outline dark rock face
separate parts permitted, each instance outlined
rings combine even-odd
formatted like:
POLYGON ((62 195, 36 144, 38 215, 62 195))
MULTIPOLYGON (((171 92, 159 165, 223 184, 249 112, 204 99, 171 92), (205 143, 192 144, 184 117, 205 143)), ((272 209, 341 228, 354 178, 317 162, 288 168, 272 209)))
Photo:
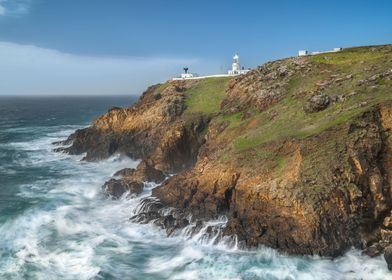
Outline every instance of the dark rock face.
POLYGON ((149 164, 167 173, 175 173, 190 167, 196 162, 197 154, 200 147, 204 142, 203 132, 208 125, 209 117, 201 116, 185 123, 180 117, 186 106, 184 100, 184 88, 192 86, 192 83, 184 84, 181 80, 169 86, 163 91, 159 92, 160 98, 156 98, 158 85, 150 87, 133 107, 124 109, 120 108, 112 108, 104 115, 95 120, 92 126, 87 128, 78 130, 67 139, 63 144, 73 144, 69 147, 55 149, 71 154, 81 154, 86 153, 85 160, 92 161, 106 158, 116 153, 123 154, 136 159, 140 158, 148 160, 149 164))
POLYGON ((392 270, 392 245, 391 245, 386 248, 385 247, 384 257, 387 263, 389 271, 390 270, 392 270))
POLYGON ((310 98, 304 107, 304 111, 307 113, 311 113, 321 111, 326 109, 329 105, 331 101, 331 99, 329 96, 320 94, 321 95, 316 95, 310 98))
MULTIPOLYGON (((157 86, 149 88, 132 108, 115 108, 96 120, 91 127, 75 132, 65 143, 73 145, 63 150, 73 154, 87 153, 86 160, 96 160, 120 153, 143 160, 136 169, 124 169, 115 174, 115 178, 107 182, 104 187, 112 197, 119 197, 127 191, 137 194, 142 191, 144 182, 163 183, 152 191, 154 197, 144 201, 140 213, 130 219, 142 223, 152 222, 165 229, 170 235, 182 228, 194 225, 195 232, 202 227, 203 222, 225 215, 229 221, 220 231, 223 236, 237 236, 241 246, 252 247, 262 244, 292 254, 314 254, 337 257, 353 246, 364 249, 366 254, 374 256, 384 253, 386 260, 390 262, 392 239, 392 146, 390 135, 392 131, 392 104, 385 88, 392 76, 391 72, 377 70, 384 75, 373 73, 348 73, 346 67, 336 74, 332 72, 338 65, 332 66, 328 63, 318 63, 308 58, 291 58, 266 64, 246 74, 233 78, 221 103, 221 110, 214 115, 195 115, 190 118, 184 118, 187 103, 186 89, 192 87, 194 81, 168 82, 165 87, 157 86), (289 119, 302 117, 301 107, 309 114, 329 108, 328 112, 306 116, 310 121, 301 128, 289 119), (287 126, 279 126, 284 122, 292 124, 296 131, 285 134, 287 126), (363 96, 368 89, 377 96, 373 103, 371 95, 363 96), (276 133, 280 137, 270 137, 268 129, 276 133), (372 86, 384 87, 384 91, 378 91, 372 86), (166 174, 176 174, 166 179, 166 174)), ((209 229, 212 235, 215 229, 209 229)))
MULTIPOLYGON (((230 218, 223 234, 230 235, 236 234, 240 243, 249 248, 261 244, 294 254, 314 254, 332 256, 338 256, 351 247, 362 247, 362 244, 373 244, 374 232, 390 208, 390 195, 385 166, 389 164, 382 159, 387 147, 383 139, 383 123, 381 111, 377 109, 366 113, 351 123, 336 130, 327 131, 316 137, 309 138, 299 143, 294 140, 277 147, 271 146, 271 150, 276 149, 286 154, 286 165, 278 181, 275 174, 268 175, 268 170, 255 166, 251 168, 234 167, 210 158, 199 160, 194 168, 177 174, 153 190, 153 194, 165 205, 177 208, 200 219, 211 219, 223 214, 230 218), (330 146, 334 143, 327 155, 321 153, 320 146, 330 146), (309 154, 315 156, 310 162, 307 158, 309 154), (321 177, 319 170, 324 170, 321 177)), ((384 231, 385 239, 389 240, 389 232, 384 231)), ((378 250, 375 254, 382 252, 382 248, 378 250)))
POLYGON ((143 160, 137 167, 136 169, 127 168, 119 171, 114 174, 115 177, 120 176, 123 178, 117 179, 111 179, 104 184, 103 187, 104 191, 112 197, 115 198, 119 198, 126 192, 137 195, 143 191, 144 186, 144 182, 149 182, 160 183, 166 178, 165 174, 161 171, 154 168, 148 164, 143 160))
POLYGON ((144 181, 149 182, 160 183, 164 180, 166 176, 165 175, 162 171, 156 169, 147 163, 146 161, 142 161, 137 167, 138 168, 134 169, 129 168, 123 169, 115 173, 114 176, 121 176, 124 178, 131 179, 135 181, 144 181))
POLYGON ((129 181, 121 179, 110 179, 110 180, 106 182, 103 186, 103 188, 107 194, 108 194, 114 198, 118 198, 122 196, 125 192, 130 192, 128 193, 133 194, 137 195, 140 194, 143 190, 144 185, 143 182, 137 181, 129 181))

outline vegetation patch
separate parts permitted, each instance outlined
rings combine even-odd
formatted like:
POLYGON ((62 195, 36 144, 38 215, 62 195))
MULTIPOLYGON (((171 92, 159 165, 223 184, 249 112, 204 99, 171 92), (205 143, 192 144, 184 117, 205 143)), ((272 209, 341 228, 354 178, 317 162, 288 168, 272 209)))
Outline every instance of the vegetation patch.
POLYGON ((230 77, 216 77, 210 78, 202 79, 189 89, 185 91, 187 108, 184 115, 190 115, 196 113, 200 113, 208 115, 216 113, 220 111, 220 105, 225 95, 228 84, 230 77))

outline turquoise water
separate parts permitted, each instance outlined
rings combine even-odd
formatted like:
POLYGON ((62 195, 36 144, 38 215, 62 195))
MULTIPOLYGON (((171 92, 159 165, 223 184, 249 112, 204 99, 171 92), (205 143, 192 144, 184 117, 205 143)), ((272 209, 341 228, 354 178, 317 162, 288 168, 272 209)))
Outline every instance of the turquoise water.
MULTIPOLYGON (((238 250, 234 244, 222 242, 214 244, 213 240, 207 240, 202 234, 190 237, 185 230, 170 238, 161 230, 152 225, 131 224, 128 217, 137 212, 141 198, 149 196, 153 185, 149 185, 140 198, 124 198, 116 201, 105 198, 100 186, 116 171, 122 168, 136 166, 138 161, 118 156, 96 163, 80 162, 81 156, 71 156, 52 152, 52 142, 66 138, 75 129, 86 126, 94 118, 105 112, 109 106, 123 106, 134 102, 131 98, 120 97, 90 98, 0 98, 0 279, 289 279, 392 279, 382 257, 370 259, 354 249, 342 257, 334 260, 318 258, 284 256, 271 249, 264 248, 248 251, 238 250)), ((221 220, 209 222, 218 226, 224 226, 225 220, 223 216, 221 220)))

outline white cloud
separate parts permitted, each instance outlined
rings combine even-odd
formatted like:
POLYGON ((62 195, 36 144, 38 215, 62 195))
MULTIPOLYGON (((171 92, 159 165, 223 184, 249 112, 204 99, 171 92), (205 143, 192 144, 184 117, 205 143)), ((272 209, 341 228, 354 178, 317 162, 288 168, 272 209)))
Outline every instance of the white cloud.
POLYGON ((0 16, 5 15, 6 9, 5 11, 4 5, 3 7, 0 3, 0 16))
POLYGON ((170 58, 156 57, 150 58, 128 57, 107 57, 85 56, 69 54, 50 49, 46 49, 31 45, 23 45, 6 42, 0 42, 0 95, 92 95, 138 94, 148 86, 154 83, 162 82, 179 73, 183 66, 188 66, 194 71, 202 71, 218 69, 217 65, 211 62, 205 63, 196 59, 170 58))
POLYGON ((28 13, 31 4, 31 0, 0 0, 0 16, 8 16, 8 15, 12 16, 16 16, 28 13))

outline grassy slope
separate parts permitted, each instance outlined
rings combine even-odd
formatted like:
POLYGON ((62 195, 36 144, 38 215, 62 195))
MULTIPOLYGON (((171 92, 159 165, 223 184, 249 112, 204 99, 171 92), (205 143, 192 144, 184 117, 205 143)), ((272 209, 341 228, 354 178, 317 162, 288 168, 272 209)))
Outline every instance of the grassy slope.
MULTIPOLYGON (((241 121, 242 112, 229 116, 225 116, 221 118, 230 120, 230 126, 221 137, 228 140, 235 135, 230 141, 229 149, 225 151, 224 158, 229 159, 228 153, 234 156, 251 150, 252 155, 259 155, 263 158, 270 156, 268 152, 264 151, 264 144, 273 141, 290 137, 303 138, 317 134, 329 128, 346 122, 372 106, 382 101, 392 99, 392 82, 384 78, 374 83, 358 86, 357 82, 377 73, 380 73, 392 68, 392 46, 379 47, 374 51, 370 48, 360 48, 348 49, 338 53, 323 54, 310 57, 313 71, 303 76, 294 76, 289 83, 285 97, 282 101, 271 107, 267 111, 254 113, 251 118, 241 121), (304 113, 303 107, 308 97, 300 93, 317 89, 315 83, 328 79, 332 73, 342 76, 352 74, 354 78, 334 85, 321 92, 330 95, 337 94, 346 96, 346 100, 332 104, 325 111, 309 114, 304 113), (355 90, 355 95, 349 95, 355 90)), ((281 159, 277 158, 278 164, 281 159)))
MULTIPOLYGON (((384 72, 392 68, 392 45, 387 46, 351 48, 341 52, 316 55, 307 58, 312 64, 312 71, 305 74, 298 74, 292 77, 286 88, 286 95, 281 101, 262 112, 251 110, 251 118, 242 119, 245 112, 240 112, 230 115, 225 115, 220 112, 220 104, 225 96, 230 77, 200 79, 190 88, 185 91, 187 107, 183 115, 185 120, 191 120, 200 114, 214 116, 214 121, 221 122, 226 120, 231 123, 220 135, 219 140, 226 148, 219 152, 222 160, 235 161, 241 164, 253 164, 264 160, 272 162, 272 166, 278 173, 284 166, 285 158, 270 150, 269 143, 294 137, 301 139, 318 134, 328 129, 348 121, 376 104, 386 100, 392 100, 392 81, 385 78, 373 83, 358 85, 358 81, 368 78, 375 74, 384 72), (329 95, 341 95, 346 97, 345 101, 333 103, 325 111, 309 114, 304 113, 303 107, 309 96, 303 93, 317 90, 316 84, 331 79, 331 75, 342 77, 353 75, 353 79, 347 79, 340 83, 333 83, 321 93, 329 95), (355 90, 356 94, 351 95, 355 90)), ((288 69, 292 66, 288 60, 288 69)))
POLYGON ((219 77, 217 78, 208 78, 200 80, 192 87, 185 92, 186 96, 186 102, 187 108, 185 112, 185 116, 190 116, 196 114, 203 114, 208 115, 216 113, 220 111, 220 105, 225 95, 225 92, 227 88, 228 82, 231 79, 228 77, 219 77))

